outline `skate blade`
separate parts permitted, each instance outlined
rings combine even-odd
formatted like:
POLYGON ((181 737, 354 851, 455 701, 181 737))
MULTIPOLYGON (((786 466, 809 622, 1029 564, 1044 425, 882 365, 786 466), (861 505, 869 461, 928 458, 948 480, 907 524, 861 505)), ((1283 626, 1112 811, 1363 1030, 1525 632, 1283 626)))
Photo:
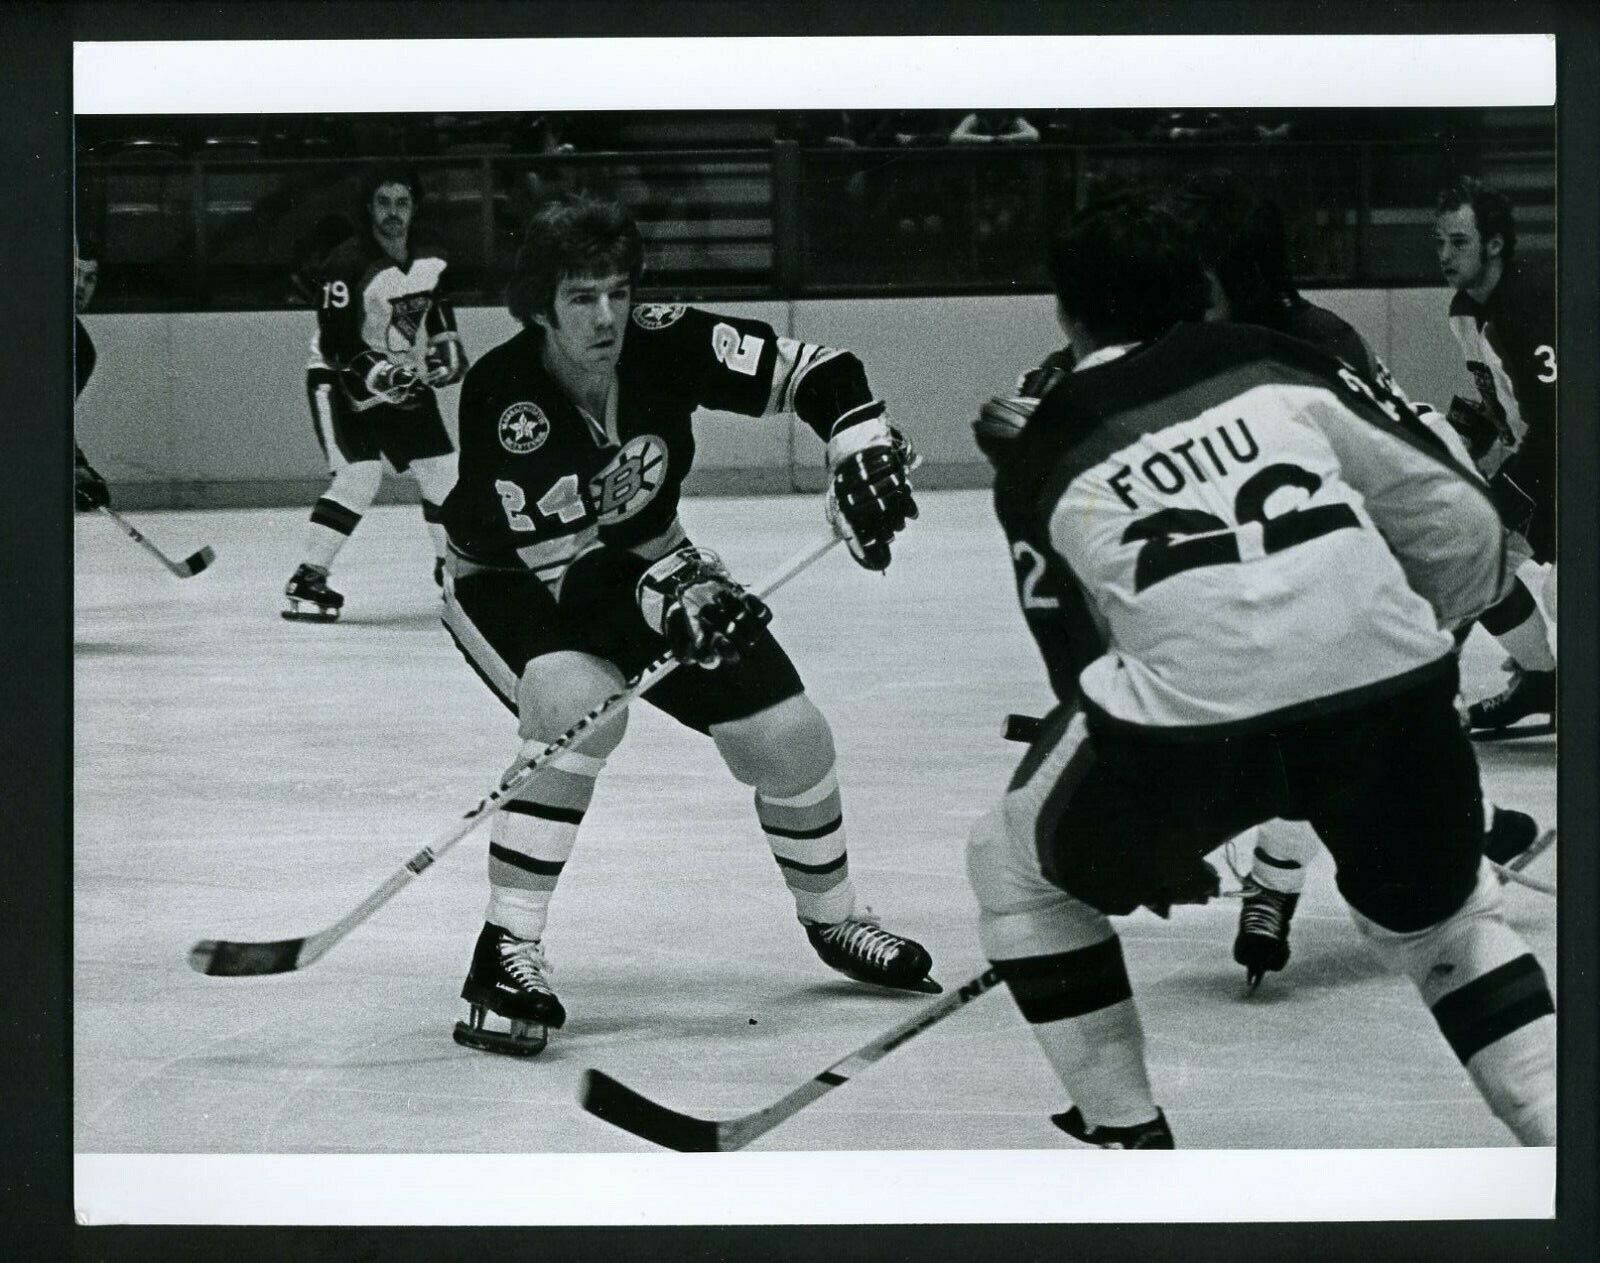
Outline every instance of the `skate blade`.
POLYGON ((280 611, 282 618, 289 621, 295 621, 319 623, 329 623, 336 622, 339 617, 339 611, 325 612, 308 612, 297 609, 280 611))
POLYGON ((453 1039, 458 1045, 481 1051, 523 1058, 534 1056, 544 1051, 548 1043, 548 1028, 514 1021, 508 1034, 475 1026, 466 1021, 458 1021, 453 1028, 453 1039))
POLYGON ((1493 729, 1475 729, 1468 734, 1474 743, 1493 743, 1554 735, 1556 730, 1553 722, 1493 729))

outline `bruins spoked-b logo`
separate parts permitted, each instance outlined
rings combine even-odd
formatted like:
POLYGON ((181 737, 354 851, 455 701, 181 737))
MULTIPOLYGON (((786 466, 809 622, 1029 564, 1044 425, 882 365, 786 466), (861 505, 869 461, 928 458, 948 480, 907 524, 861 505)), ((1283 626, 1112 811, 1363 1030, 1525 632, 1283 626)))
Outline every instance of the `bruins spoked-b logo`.
POLYGON ((500 416, 497 427, 499 440, 504 448, 514 454, 528 454, 540 448, 549 436, 551 427, 548 419, 538 406, 528 401, 520 401, 509 406, 500 416))
POLYGON ((686 310, 685 305, 677 304, 645 303, 632 308, 632 317, 635 323, 648 330, 657 330, 669 326, 682 317, 686 310))
POLYGON ((629 439, 606 466, 589 481, 590 500, 600 523, 608 525, 623 521, 642 511, 652 500, 664 481, 667 468, 667 447, 659 437, 646 434, 629 439))

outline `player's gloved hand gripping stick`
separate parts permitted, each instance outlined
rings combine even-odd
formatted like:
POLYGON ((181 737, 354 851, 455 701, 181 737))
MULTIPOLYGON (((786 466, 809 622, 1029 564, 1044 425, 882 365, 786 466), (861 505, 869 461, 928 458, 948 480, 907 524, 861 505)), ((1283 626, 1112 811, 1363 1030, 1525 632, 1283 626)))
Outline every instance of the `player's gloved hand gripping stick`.
MULTIPOLYGON (((496 787, 465 814, 459 824, 412 856, 399 870, 332 926, 305 937, 263 942, 203 940, 195 944, 188 956, 192 968, 201 973, 216 976, 257 976, 290 972, 312 965, 447 852, 495 814, 527 784, 537 770, 602 726, 680 665, 680 659, 670 654, 657 658, 633 683, 599 703, 573 726, 534 757, 507 770, 496 787)), ((750 591, 760 598, 772 593, 816 561, 840 541, 831 531, 826 537, 812 541, 750 591)))

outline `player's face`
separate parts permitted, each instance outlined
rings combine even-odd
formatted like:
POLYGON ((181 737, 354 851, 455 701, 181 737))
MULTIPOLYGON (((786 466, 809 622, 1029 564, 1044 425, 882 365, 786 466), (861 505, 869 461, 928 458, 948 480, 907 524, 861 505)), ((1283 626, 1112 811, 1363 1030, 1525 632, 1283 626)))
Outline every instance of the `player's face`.
POLYGON ((1484 281, 1491 253, 1481 238, 1473 209, 1469 204, 1440 214, 1435 223, 1435 241, 1436 253, 1443 277, 1456 290, 1470 290, 1484 281))
POLYGON ((404 241, 408 234, 414 212, 414 203, 410 189, 403 183, 394 182, 381 185, 374 191, 369 208, 375 232, 382 238, 393 241, 404 241))
POLYGON ((98 261, 75 258, 75 309, 80 312, 86 309, 92 299, 98 280, 98 261))
POLYGON ((535 314, 535 319, 546 331, 545 354, 588 376, 614 370, 621 354, 633 297, 628 275, 620 273, 602 277, 566 276, 557 288, 549 315, 535 314))

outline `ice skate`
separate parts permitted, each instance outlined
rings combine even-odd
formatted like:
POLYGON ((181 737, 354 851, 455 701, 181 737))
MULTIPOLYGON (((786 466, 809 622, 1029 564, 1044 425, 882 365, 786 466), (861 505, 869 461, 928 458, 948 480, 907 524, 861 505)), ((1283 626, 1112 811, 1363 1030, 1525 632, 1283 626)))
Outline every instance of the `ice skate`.
POLYGON ((327 586, 327 571, 302 563, 286 585, 285 591, 290 607, 282 612, 282 617, 290 621, 330 622, 338 620, 345 597, 327 586))
POLYGON ((1248 985, 1253 989, 1261 982, 1266 972, 1283 970, 1289 958, 1289 927, 1299 896, 1277 892, 1264 887, 1248 876, 1243 885, 1239 930, 1232 949, 1235 961, 1246 968, 1248 985))
POLYGON ((942 987, 929 976, 932 964, 931 956, 919 943, 880 928, 870 909, 831 925, 804 922, 809 940, 824 963, 855 980, 895 988, 930 993, 942 992, 942 987))
POLYGON ((1468 707, 1468 722, 1471 737, 1480 742, 1551 734, 1555 731, 1556 671, 1525 671, 1513 665, 1510 681, 1502 692, 1468 707), (1544 722, 1532 724, 1519 723, 1530 716, 1544 716, 1544 722))
POLYGON ((1064 1113, 1052 1115, 1052 1122, 1074 1139, 1105 1149, 1175 1149, 1175 1141, 1162 1111, 1158 1110, 1155 1118, 1146 1123, 1123 1127, 1100 1126, 1090 1129, 1078 1108, 1074 1106, 1064 1113))
POLYGON ((549 969, 539 940, 519 939, 500 927, 486 922, 477 941, 469 974, 460 994, 469 1004, 469 1019, 455 1023, 453 1040, 466 1047, 513 1056, 533 1056, 545 1050, 549 1028, 560 1028, 567 1020, 564 1009, 548 983, 549 969), (485 1025, 490 1015, 506 1019, 509 1028, 501 1032, 485 1025))

